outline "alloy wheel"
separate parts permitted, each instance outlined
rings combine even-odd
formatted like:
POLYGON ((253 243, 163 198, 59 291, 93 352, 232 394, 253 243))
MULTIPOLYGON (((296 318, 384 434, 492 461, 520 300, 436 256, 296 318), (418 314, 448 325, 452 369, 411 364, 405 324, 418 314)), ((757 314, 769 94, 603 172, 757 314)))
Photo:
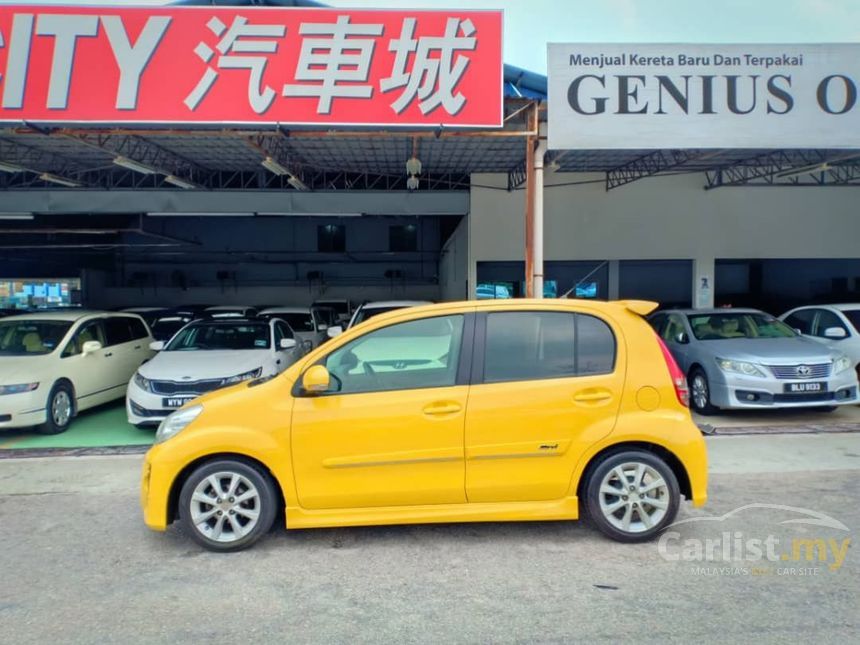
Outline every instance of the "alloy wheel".
POLYGON ((57 427, 63 427, 68 424, 72 413, 72 403, 69 394, 64 390, 58 390, 55 394, 51 403, 51 416, 53 421, 57 427))
POLYGON ((705 409, 709 403, 709 398, 708 385, 705 377, 700 374, 696 374, 692 379, 691 388, 691 395, 694 405, 697 410, 705 409))
POLYGON ((192 525, 202 536, 221 543, 230 543, 238 541, 252 531, 258 523, 261 509, 260 493, 249 479, 239 473, 222 471, 207 476, 198 483, 190 498, 190 515, 192 525))
POLYGON ((611 469, 604 477, 600 484, 599 493, 599 505, 604 518, 615 528, 629 534, 643 533, 660 523, 664 519, 670 504, 670 490, 665 480, 656 469, 647 464, 639 462, 626 462, 611 469))

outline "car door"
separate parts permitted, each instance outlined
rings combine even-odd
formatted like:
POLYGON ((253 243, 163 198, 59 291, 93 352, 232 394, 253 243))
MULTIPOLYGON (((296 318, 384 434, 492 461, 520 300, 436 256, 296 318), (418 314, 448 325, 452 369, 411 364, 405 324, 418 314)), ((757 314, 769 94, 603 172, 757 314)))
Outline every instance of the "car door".
POLYGON ((335 349, 320 361, 331 372, 331 390, 318 396, 296 391, 292 420, 292 455, 300 506, 310 509, 465 503, 463 435, 468 390, 468 362, 470 358, 473 315, 462 312, 392 323, 369 332, 335 349))
POLYGON ((113 359, 109 364, 115 384, 127 383, 140 363, 136 360, 140 349, 134 349, 138 346, 142 349, 143 345, 142 341, 134 339, 131 327, 131 318, 126 316, 109 316, 104 319, 107 356, 113 359))
POLYGON ((112 352, 105 346, 106 342, 102 318, 81 323, 61 352, 60 375, 70 379, 74 387, 78 409, 84 409, 111 399, 116 383, 114 379, 112 366, 113 362, 112 352), (87 354, 83 354, 83 344, 89 341, 99 341, 102 345, 102 349, 87 354))
POLYGON ((818 309, 813 330, 812 338, 824 344, 835 351, 846 351, 842 348, 846 344, 845 342, 850 336, 849 326, 845 324, 839 315, 827 309, 818 309), (825 335, 828 329, 841 329, 844 333, 843 338, 831 338, 825 335))
POLYGON ((624 378, 624 344, 615 340, 619 333, 606 321, 593 315, 549 310, 500 310, 478 315, 476 326, 476 347, 465 429, 466 493, 469 502, 498 502, 559 499, 567 495, 574 469, 584 450, 613 429, 620 403, 624 378))
POLYGON ((149 330, 142 320, 135 317, 127 317, 128 324, 130 329, 131 337, 130 355, 131 357, 129 379, 141 364, 154 356, 155 352, 149 348, 149 344, 154 340, 149 330))

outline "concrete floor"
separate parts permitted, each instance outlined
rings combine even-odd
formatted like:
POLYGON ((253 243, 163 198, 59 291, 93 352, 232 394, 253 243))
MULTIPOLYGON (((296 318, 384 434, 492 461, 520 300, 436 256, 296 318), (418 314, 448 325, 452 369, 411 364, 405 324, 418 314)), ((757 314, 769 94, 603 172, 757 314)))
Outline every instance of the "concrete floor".
MULTIPOLYGON (((664 559, 656 544, 624 545, 607 541, 584 523, 552 522, 327 529, 285 532, 281 527, 250 551, 223 556, 204 552, 174 528, 161 535, 142 526, 137 499, 139 456, 15 459, 0 459, 0 540, 4 544, 0 593, 0 642, 133 643, 228 641, 323 643, 419 642, 494 643, 543 642, 854 642, 860 627, 860 568, 854 548, 836 571, 817 561, 751 567, 745 561, 677 562, 664 559)), ((753 537, 855 538, 860 521, 860 434, 708 438, 711 461, 711 501, 704 510, 682 506, 681 519, 718 517, 754 503, 794 508, 747 507, 721 522, 701 521, 678 526, 683 539, 705 541, 736 530, 753 537), (850 527, 850 532, 794 523, 798 507, 825 514, 850 527)))

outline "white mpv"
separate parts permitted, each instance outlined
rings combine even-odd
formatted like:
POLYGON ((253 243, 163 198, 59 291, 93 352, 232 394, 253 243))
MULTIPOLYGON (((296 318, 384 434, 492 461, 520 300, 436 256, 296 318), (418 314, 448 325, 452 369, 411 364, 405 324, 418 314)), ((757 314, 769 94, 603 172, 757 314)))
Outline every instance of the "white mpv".
POLYGON ((149 346, 153 339, 144 321, 139 315, 75 310, 71 311, 36 313, 9 317, 0 320, 0 429, 35 426, 42 434, 57 434, 67 430, 74 416, 80 411, 122 397, 125 393, 128 380, 141 364, 154 354, 149 346))

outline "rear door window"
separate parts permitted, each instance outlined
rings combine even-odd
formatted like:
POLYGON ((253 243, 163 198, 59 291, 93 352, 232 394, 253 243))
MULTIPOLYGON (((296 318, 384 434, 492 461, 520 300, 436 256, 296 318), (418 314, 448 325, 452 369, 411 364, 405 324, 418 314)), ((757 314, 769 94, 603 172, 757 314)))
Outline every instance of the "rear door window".
POLYGON ((118 345, 123 343, 130 342, 133 338, 132 332, 130 324, 131 318, 117 316, 111 317, 105 319, 104 324, 106 339, 106 346, 111 346, 118 345))
POLYGON ((524 381, 611 373, 614 369, 615 355, 615 341, 613 333, 606 323, 594 316, 562 312, 500 312, 487 315, 484 372, 484 382, 524 381))

